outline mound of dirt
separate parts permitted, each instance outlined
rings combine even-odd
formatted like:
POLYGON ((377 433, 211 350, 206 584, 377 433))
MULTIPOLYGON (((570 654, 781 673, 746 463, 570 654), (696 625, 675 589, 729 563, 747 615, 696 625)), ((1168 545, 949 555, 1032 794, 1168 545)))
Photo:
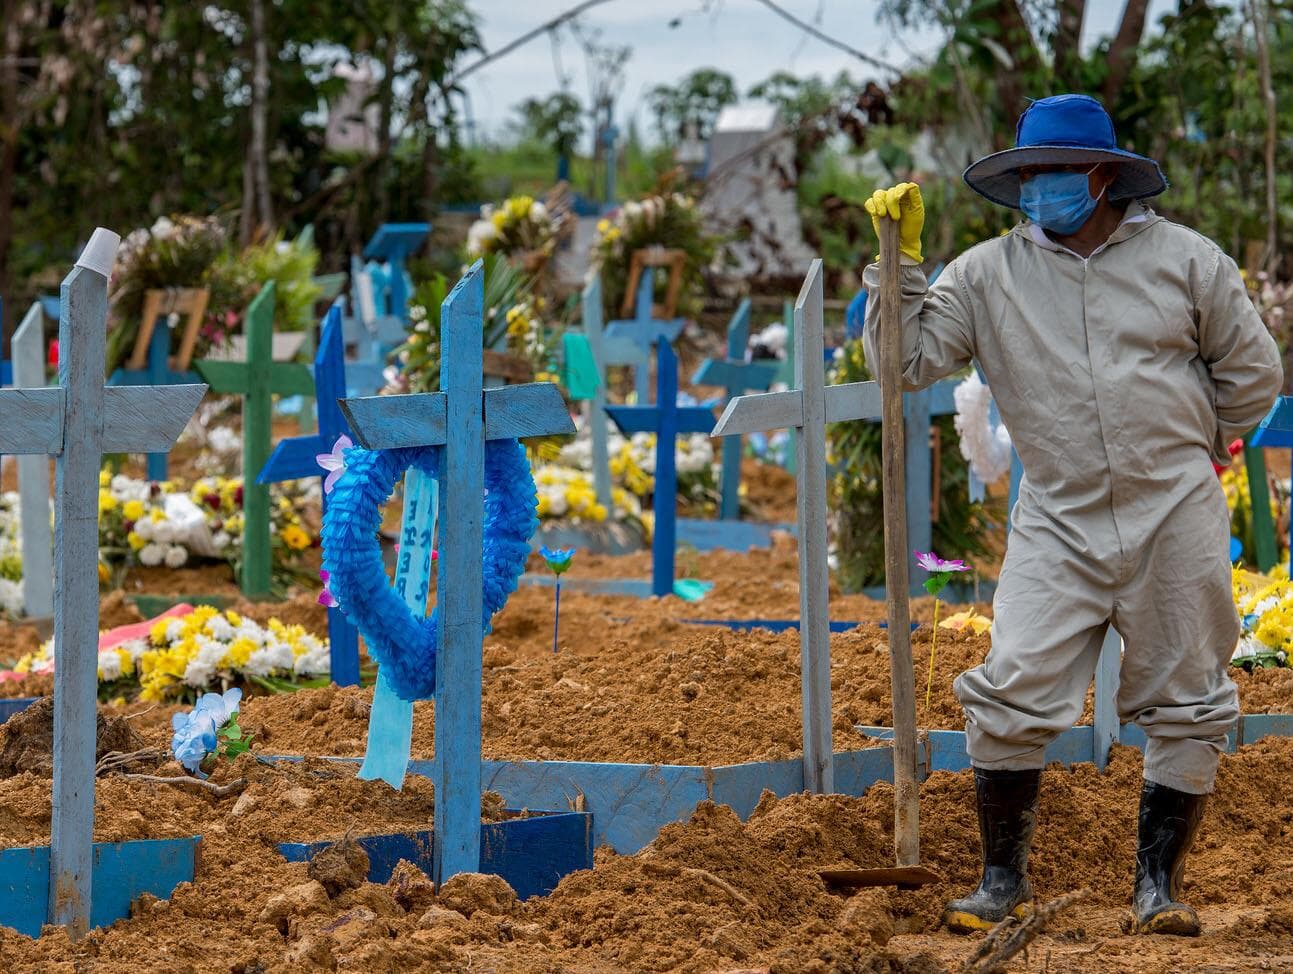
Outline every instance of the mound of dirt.
MULTIPOLYGON (((29 707, 13 716, 0 727, 0 778, 6 778, 25 773, 47 776, 52 773, 53 759, 54 712, 53 697, 43 697, 29 707)), ((145 742, 135 731, 125 717, 100 712, 97 717, 96 738, 96 760, 113 751, 128 753, 144 748, 145 742)))

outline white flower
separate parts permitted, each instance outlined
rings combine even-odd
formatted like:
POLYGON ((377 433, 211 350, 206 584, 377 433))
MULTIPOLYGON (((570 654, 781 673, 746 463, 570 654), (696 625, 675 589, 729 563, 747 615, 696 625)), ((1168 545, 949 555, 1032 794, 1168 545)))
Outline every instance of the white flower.
POLYGON ((207 622, 205 628, 214 639, 220 640, 226 642, 231 642, 234 636, 234 628, 223 615, 216 615, 207 622))
POLYGON ((627 220, 636 220, 642 215, 643 209, 642 205, 635 201, 629 201, 623 206, 624 214, 627 220))
POLYGON ((103 681, 112 681, 120 678, 122 669, 120 657, 115 648, 102 651, 98 654, 98 667, 103 681))
POLYGON ((138 556, 141 564, 150 567, 154 567, 160 565, 163 561, 165 554, 165 549, 163 545, 155 543, 148 543, 139 552, 138 556))
POLYGON ((762 346, 772 353, 779 359, 784 359, 787 345, 788 330, 783 322, 773 322, 767 326, 755 336, 752 344, 762 346))
POLYGON ((238 433, 228 426, 217 426, 208 433, 208 447, 216 453, 225 454, 231 454, 241 449, 241 438, 238 433))
POLYGON ((549 219, 549 215, 547 209, 544 203, 536 200, 531 204, 529 212, 529 218, 536 222, 543 222, 549 219))
POLYGON ((220 531, 215 533, 212 539, 212 545, 218 551, 225 549, 229 544, 231 539, 229 534, 223 531, 220 531))
POLYGON ((472 256, 478 256, 484 252, 486 243, 497 238, 498 234, 498 229, 491 220, 485 219, 476 222, 469 228, 466 247, 468 254, 472 256))
POLYGON ((184 628, 182 621, 173 618, 167 624, 164 635, 167 642, 176 642, 183 638, 184 628))
POLYGON ((173 545, 167 549, 164 558, 164 562, 167 567, 172 568, 177 568, 182 566, 188 561, 188 552, 181 546, 177 545, 173 545))
POLYGON ((163 546, 168 545, 174 540, 174 526, 165 520, 153 522, 152 537, 153 541, 163 546))

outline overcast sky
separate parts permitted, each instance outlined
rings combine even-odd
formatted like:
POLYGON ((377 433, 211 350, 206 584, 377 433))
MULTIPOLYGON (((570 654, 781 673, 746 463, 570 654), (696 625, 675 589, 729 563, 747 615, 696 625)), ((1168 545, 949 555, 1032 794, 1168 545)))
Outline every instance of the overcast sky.
MULTIPOLYGON (((706 13, 700 0, 611 0, 584 13, 580 19, 587 29, 601 29, 603 42, 633 47, 618 108, 622 126, 627 113, 641 106, 645 93, 658 83, 672 83, 698 67, 714 67, 733 75, 741 92, 778 69, 830 77, 847 68, 855 77, 868 78, 874 72, 846 53, 806 35, 755 0, 720 0, 706 13), (681 25, 669 27, 676 17, 681 25)), ((466 83, 477 122, 483 132, 495 132, 513 117, 512 108, 521 100, 559 90, 558 69, 570 75, 571 91, 585 103, 588 96, 583 53, 565 28, 556 47, 546 36, 537 39, 474 74, 466 83)), ((887 62, 902 65, 917 55, 930 53, 939 39, 933 32, 913 32, 896 37, 877 23, 878 0, 780 0, 782 6, 830 35, 887 62)), ((474 0, 471 8, 479 14, 486 50, 492 50, 573 6, 576 0, 474 0)), ((1125 0, 1088 0, 1083 42, 1114 32, 1125 0)), ((1151 0, 1148 21, 1152 30, 1161 15, 1176 8, 1175 0, 1151 0)))

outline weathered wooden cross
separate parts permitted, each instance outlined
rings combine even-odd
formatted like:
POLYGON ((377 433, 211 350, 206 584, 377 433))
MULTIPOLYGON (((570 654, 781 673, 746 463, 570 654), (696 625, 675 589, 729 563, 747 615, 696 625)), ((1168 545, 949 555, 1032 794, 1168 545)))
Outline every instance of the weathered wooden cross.
POLYGON ((240 584, 243 594, 253 598, 268 596, 271 589, 271 537, 269 488, 255 479, 269 457, 271 442, 272 401, 274 395, 314 395, 314 381, 309 368, 301 363, 273 361, 273 327, 275 284, 269 280, 247 308, 244 321, 246 360, 242 362, 206 359, 193 364, 214 392, 239 395, 243 398, 243 558, 240 584))
MULTIPOLYGON (((46 455, 21 455, 17 461, 23 567, 23 599, 26 616, 34 618, 47 618, 53 614, 53 563, 49 511, 50 490, 48 460, 46 455)), ((14 381, 19 388, 39 388, 47 385, 43 323, 44 316, 40 303, 33 303, 11 340, 14 381)))
POLYGON ((635 369, 635 388, 639 405, 648 403, 650 396, 650 379, 648 366, 653 345, 672 343, 681 332, 684 322, 681 318, 664 320, 653 318, 654 268, 646 267, 642 272, 636 299, 636 313, 633 319, 612 321, 605 329, 606 340, 626 338, 639 348, 639 364, 635 369))
MULTIPOLYGON (((281 481, 325 476, 316 457, 331 452, 338 438, 351 433, 337 402, 346 396, 346 372, 340 308, 334 304, 325 317, 313 368, 315 390, 318 402, 317 433, 281 439, 256 477, 256 484, 263 485, 281 481)), ((330 645, 330 670, 332 681, 339 685, 359 685, 358 632, 338 607, 330 607, 327 614, 330 645)), ((322 497, 322 509, 325 515, 330 502, 326 491, 322 497)))
POLYGON ((364 253, 365 258, 387 263, 389 271, 389 279, 384 288, 375 295, 380 313, 394 315, 402 319, 406 317, 409 294, 406 278, 405 260, 420 248, 430 232, 430 223, 390 223, 381 225, 365 248, 364 253))
MULTIPOLYGON (((747 356, 751 308, 749 298, 741 301, 728 326, 728 346, 726 359, 705 359, 692 379, 694 385, 722 386, 730 399, 750 391, 767 391, 778 373, 778 363, 767 361, 748 361, 747 356)), ((725 439, 722 446, 722 456, 719 518, 726 520, 736 520, 740 517, 739 494, 743 445, 741 436, 735 435, 725 439)))
POLYGON ((398 316, 378 313, 371 277, 359 258, 353 257, 351 263, 351 296, 352 314, 343 320, 343 335, 346 345, 355 348, 347 369, 348 391, 354 395, 375 395, 385 384, 384 373, 390 351, 407 338, 405 322, 398 316))
MULTIPOLYGON (((109 379, 109 386, 154 386, 198 383, 201 378, 188 368, 199 327, 208 302, 208 291, 202 290, 181 292, 193 296, 181 301, 171 294, 172 305, 162 304, 168 292, 151 290, 147 294, 138 344, 131 358, 124 367, 116 369, 109 379), (168 307, 180 311, 187 310, 190 315, 173 369, 170 351, 172 330, 164 324, 157 328, 158 319, 168 307)), ((164 453, 148 454, 146 465, 147 477, 154 481, 166 480, 168 475, 168 455, 164 453)))
POLYGON ((658 596, 670 595, 674 592, 677 488, 676 441, 679 434, 708 433, 713 425, 713 412, 707 407, 679 407, 677 403, 677 359, 668 341, 657 344, 657 400, 655 405, 609 406, 605 410, 623 433, 650 432, 656 434, 656 443, 653 500, 654 521, 652 543, 652 594, 658 596))
POLYGON ((712 432, 716 436, 730 436, 783 428, 799 430, 796 442, 798 543, 799 547, 801 668, 804 745, 804 782, 809 791, 824 793, 833 791, 829 624, 825 424, 879 416, 881 404, 878 386, 873 382, 826 386, 824 379, 824 297, 821 259, 813 262, 794 307, 794 385, 788 391, 737 397, 730 401, 712 432))
POLYGON ((107 325, 107 287, 120 237, 102 228, 95 231, 72 272, 61 284, 59 386, 0 390, 0 453, 56 455, 54 637, 58 650, 54 698, 54 735, 49 918, 77 938, 86 932, 90 917, 96 745, 99 598, 98 581, 98 511, 99 472, 103 452, 167 452, 205 394, 205 386, 105 387, 103 372, 107 325))
MULTIPOLYGON (((1278 556, 1263 452, 1264 448, 1293 448, 1293 397, 1281 395, 1246 442, 1245 456, 1248 472, 1250 499, 1258 565, 1259 571, 1268 571, 1277 563, 1278 556)), ((1290 551, 1293 552, 1293 517, 1290 517, 1290 551)))
POLYGON ((632 365, 644 375, 648 369, 649 355, 637 343, 626 337, 611 337, 604 332, 601 284, 600 276, 595 275, 584 288, 581 301, 583 329, 598 370, 598 383, 593 397, 589 402, 587 417, 591 436, 594 489, 597 500, 609 510, 612 506, 612 495, 605 413, 608 368, 615 365, 632 365))
POLYGON ((481 725, 483 613, 482 575, 484 455, 486 441, 571 433, 575 429, 557 387, 549 382, 485 389, 482 384, 483 263, 477 261, 444 301, 442 313, 441 392, 345 399, 341 405, 360 444, 372 450, 437 445, 445 447, 439 471, 440 506, 438 584, 440 646, 436 657, 434 877, 438 883, 457 873, 480 869, 481 725))

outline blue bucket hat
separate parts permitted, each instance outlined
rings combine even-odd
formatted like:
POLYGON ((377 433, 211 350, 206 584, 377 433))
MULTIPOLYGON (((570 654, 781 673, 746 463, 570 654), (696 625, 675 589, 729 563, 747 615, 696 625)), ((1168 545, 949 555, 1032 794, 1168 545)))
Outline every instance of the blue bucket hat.
POLYGON ((1158 164, 1153 160, 1118 148, 1112 119, 1098 101, 1086 95, 1064 94, 1033 101, 1020 117, 1017 126, 1015 147, 986 156, 965 169, 963 177, 969 187, 994 203, 1014 209, 1020 208, 1020 168, 1037 165, 1093 164, 1104 162, 1119 163, 1118 174, 1108 191, 1110 199, 1143 199, 1163 193, 1168 184, 1158 164))

